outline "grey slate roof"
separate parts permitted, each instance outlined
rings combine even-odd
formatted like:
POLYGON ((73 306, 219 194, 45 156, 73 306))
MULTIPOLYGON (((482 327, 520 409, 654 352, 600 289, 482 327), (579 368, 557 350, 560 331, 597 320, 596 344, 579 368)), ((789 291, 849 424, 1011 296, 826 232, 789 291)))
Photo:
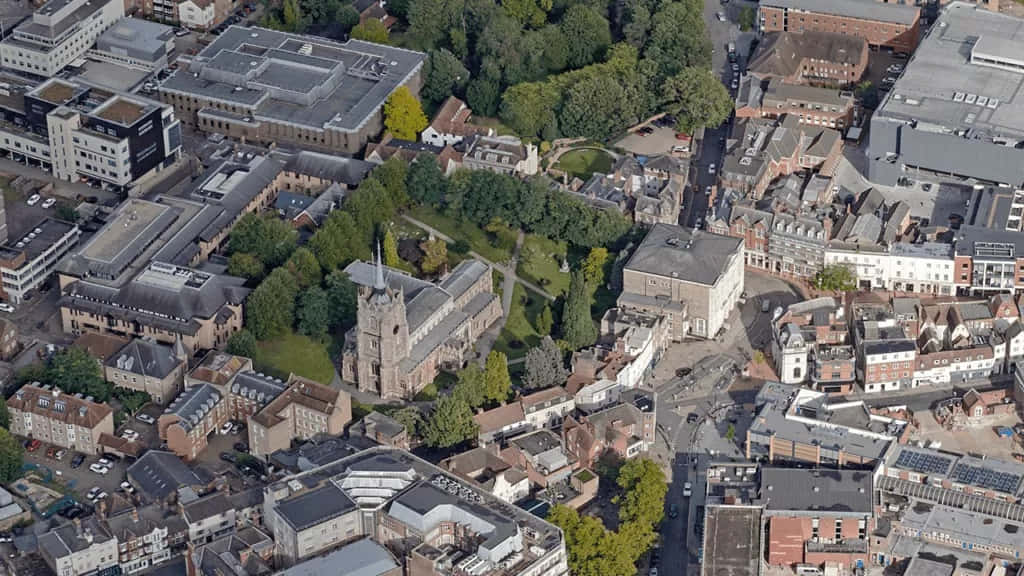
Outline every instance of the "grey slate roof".
POLYGON ((45 550, 48 555, 56 559, 62 558, 87 549, 94 543, 105 543, 114 537, 105 526, 94 515, 81 520, 81 529, 70 523, 64 524, 38 537, 38 546, 45 550), (90 537, 86 537, 87 531, 90 537))
POLYGON ((290 157, 285 167, 285 170, 345 184, 351 188, 357 186, 369 173, 377 165, 366 161, 345 157, 329 155, 311 151, 302 151, 290 157))
POLYGON ((742 251, 742 239, 703 232, 666 224, 657 224, 650 231, 625 265, 626 270, 664 276, 706 285, 714 285, 724 272, 730 260, 742 251))
POLYGON ((910 5, 891 3, 882 3, 871 0, 768 0, 761 6, 793 9, 874 21, 887 22, 908 25, 913 24, 919 16, 919 9, 910 5))
POLYGON ((233 509, 232 500, 223 492, 219 491, 215 493, 193 501, 183 506, 182 505, 183 516, 188 523, 193 524, 212 517, 225 514, 228 511, 233 509))
POLYGON ((275 506, 278 513, 297 533, 301 531, 356 509, 356 505, 343 490, 333 483, 328 482, 321 487, 278 502, 275 506))
POLYGON ((107 360, 107 366, 116 368, 144 376, 163 379, 181 364, 181 360, 175 356, 174 350, 171 346, 153 341, 138 338, 131 341, 118 352, 107 360))
POLYGON ((237 374, 231 386, 231 393, 246 397, 262 406, 267 404, 283 392, 288 387, 286 382, 256 372, 247 371, 237 374))
POLYGON ((325 555, 315 557, 295 565, 277 574, 281 576, 334 576, 340 573, 340 567, 344 567, 343 573, 347 576, 379 576, 399 566, 389 551, 369 538, 365 538, 344 546, 325 555))
POLYGON ((484 274, 489 271, 489 266, 479 260, 473 259, 461 261, 440 283, 440 287, 449 293, 453 298, 457 299, 474 283, 484 274))
POLYGON ((213 478, 202 467, 190 468, 176 455, 170 452, 157 450, 149 450, 127 469, 127 476, 146 501, 155 501, 162 500, 182 487, 204 486, 210 483, 213 478))
POLYGON ((769 32, 763 35, 762 39, 748 65, 748 71, 752 74, 789 77, 797 73, 804 58, 833 63, 854 65, 858 63, 861 53, 867 49, 867 42, 861 38, 835 33, 811 31, 799 32, 769 32))
POLYGON ((186 389, 177 396, 167 407, 163 413, 168 414, 175 414, 181 418, 180 424, 186 432, 190 430, 202 420, 223 398, 222 394, 210 384, 204 382, 203 384, 186 389))
POLYGON ((872 513, 872 475, 871 471, 850 470, 797 469, 767 467, 761 469, 760 494, 768 511, 846 512, 865 515, 872 513))

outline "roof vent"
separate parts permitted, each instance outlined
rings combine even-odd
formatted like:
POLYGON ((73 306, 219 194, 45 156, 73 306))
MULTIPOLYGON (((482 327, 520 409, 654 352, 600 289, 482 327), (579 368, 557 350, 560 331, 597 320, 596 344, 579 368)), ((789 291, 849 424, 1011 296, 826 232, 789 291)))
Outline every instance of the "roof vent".
POLYGON ((818 486, 814 486, 813 489, 813 491, 817 493, 818 492, 820 491, 820 487, 818 486))

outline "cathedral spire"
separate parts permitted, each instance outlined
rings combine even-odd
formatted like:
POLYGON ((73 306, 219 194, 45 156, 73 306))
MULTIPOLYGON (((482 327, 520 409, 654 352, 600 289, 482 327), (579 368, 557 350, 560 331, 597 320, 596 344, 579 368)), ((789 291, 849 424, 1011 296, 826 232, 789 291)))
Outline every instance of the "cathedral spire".
POLYGON ((377 249, 375 265, 375 274, 374 291, 384 291, 386 287, 384 279, 384 274, 381 256, 380 242, 378 240, 377 245, 377 249))

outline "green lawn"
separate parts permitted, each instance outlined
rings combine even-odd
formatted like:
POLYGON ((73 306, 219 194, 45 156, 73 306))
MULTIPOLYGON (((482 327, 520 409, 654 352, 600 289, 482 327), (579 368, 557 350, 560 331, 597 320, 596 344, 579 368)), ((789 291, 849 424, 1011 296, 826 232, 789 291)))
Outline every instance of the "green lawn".
POLYGON ((505 262, 511 257, 511 249, 506 247, 499 247, 498 243, 492 239, 491 235, 468 221, 453 219, 428 206, 415 206, 408 211, 410 216, 436 229, 456 241, 463 240, 469 245, 471 250, 494 262, 505 262))
POLYGON ((328 385, 333 381, 334 367, 325 345, 301 334, 291 333, 275 339, 259 343, 260 355, 253 359, 255 369, 284 379, 291 373, 328 385))
POLYGON ((585 181, 595 172, 605 174, 610 173, 613 162, 613 157, 603 150, 590 148, 574 150, 566 153, 559 158, 554 168, 564 171, 585 181))
POLYGON ((560 272, 561 262, 566 258, 567 250, 566 243, 552 240, 537 235, 526 235, 518 262, 517 273, 519 277, 540 286, 555 298, 568 290, 570 274, 560 272))
POLYGON ((498 135, 515 135, 515 132, 510 128, 504 125, 499 119, 495 118, 473 115, 470 120, 469 123, 473 125, 485 127, 493 129, 498 135))
POLYGON ((495 344, 495 349, 505 353, 509 359, 523 357, 530 348, 539 344, 541 337, 537 332, 533 325, 537 316, 542 309, 546 301, 540 296, 527 291, 521 284, 516 283, 513 294, 511 309, 503 330, 495 344))

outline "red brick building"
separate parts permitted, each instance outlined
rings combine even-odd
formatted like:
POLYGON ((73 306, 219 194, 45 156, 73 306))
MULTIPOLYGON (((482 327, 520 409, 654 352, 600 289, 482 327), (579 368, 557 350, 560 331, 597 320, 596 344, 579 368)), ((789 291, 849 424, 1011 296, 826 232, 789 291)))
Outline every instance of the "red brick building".
POLYGON ((759 25, 762 33, 777 32, 828 32, 863 38, 872 49, 885 48, 900 53, 912 53, 920 39, 920 9, 911 5, 876 2, 872 0, 767 0, 760 3, 759 11, 759 25))
POLYGON ((869 471, 841 470, 824 471, 805 469, 764 468, 761 472, 761 498, 765 503, 763 518, 767 528, 766 559, 770 566, 791 566, 802 563, 820 566, 826 562, 835 562, 848 569, 868 563, 868 534, 873 528, 872 475, 869 471))

